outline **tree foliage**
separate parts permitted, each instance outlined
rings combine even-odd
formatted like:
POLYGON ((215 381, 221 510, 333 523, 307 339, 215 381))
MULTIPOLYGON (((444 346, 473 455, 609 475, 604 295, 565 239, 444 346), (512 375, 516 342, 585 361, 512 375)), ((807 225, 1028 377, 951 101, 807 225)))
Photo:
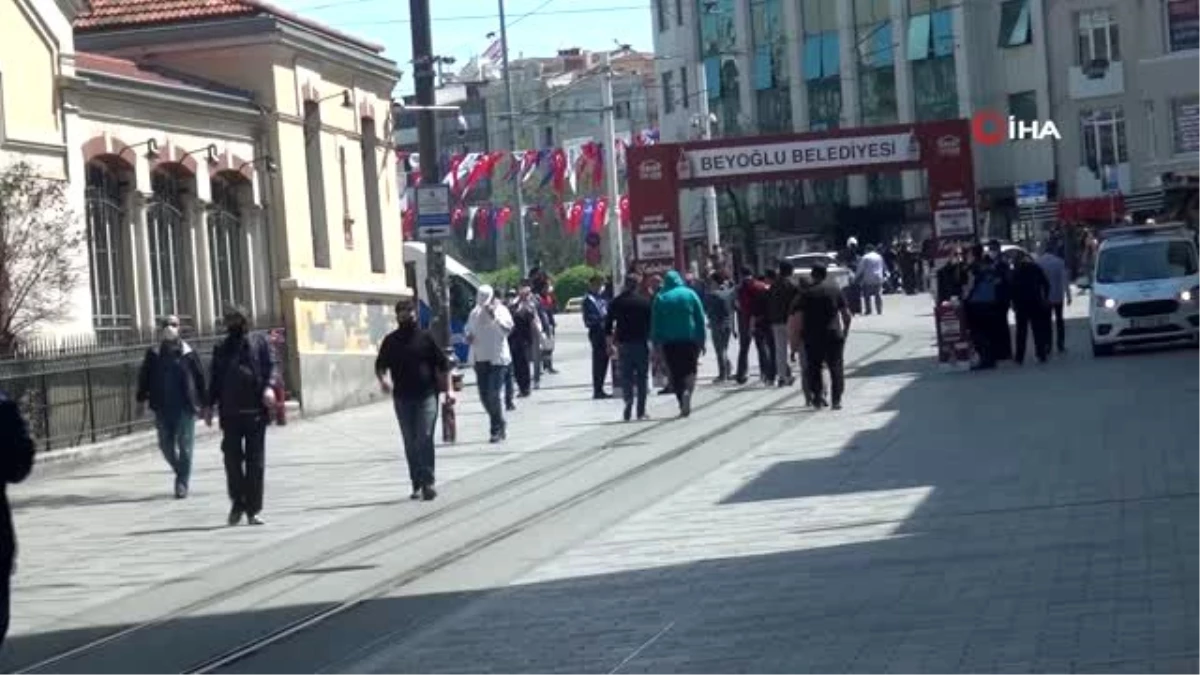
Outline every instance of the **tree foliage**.
POLYGON ((21 162, 0 171, 0 355, 11 354, 26 337, 42 326, 65 319, 69 311, 69 297, 83 280, 86 241, 83 228, 70 208, 66 195, 67 183, 40 177, 29 164, 21 162))

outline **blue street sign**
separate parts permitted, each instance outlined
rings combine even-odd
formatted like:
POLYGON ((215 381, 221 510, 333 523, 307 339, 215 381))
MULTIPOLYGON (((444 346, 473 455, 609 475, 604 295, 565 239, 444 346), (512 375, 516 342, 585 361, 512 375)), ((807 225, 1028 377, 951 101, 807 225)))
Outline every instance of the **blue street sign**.
POLYGON ((1021 183, 1016 186, 1016 202, 1018 206, 1023 206, 1044 203, 1048 201, 1048 196, 1047 183, 1041 181, 1037 182, 1021 183))
POLYGON ((418 186, 414 189, 416 201, 416 227, 418 237, 424 240, 449 238, 451 231, 451 209, 450 190, 449 186, 443 184, 418 186))

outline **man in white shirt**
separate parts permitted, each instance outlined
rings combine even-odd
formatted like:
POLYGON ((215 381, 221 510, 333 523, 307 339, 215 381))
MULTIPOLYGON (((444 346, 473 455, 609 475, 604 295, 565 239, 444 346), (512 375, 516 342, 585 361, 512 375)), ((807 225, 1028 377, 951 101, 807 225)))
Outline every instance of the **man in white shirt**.
POLYGON ((1048 296, 1053 317, 1054 333, 1057 349, 1059 353, 1065 352, 1065 345, 1064 298, 1067 305, 1071 304, 1070 281, 1068 268, 1064 260, 1054 252, 1048 249, 1044 242, 1038 246, 1040 254, 1036 260, 1049 281, 1049 291, 1048 296))
POLYGON ((511 359, 507 338, 514 326, 511 312, 495 297, 494 288, 484 285, 478 289, 476 307, 471 311, 464 331, 470 350, 470 358, 473 363, 480 397, 490 422, 490 442, 497 443, 506 438, 506 425, 501 399, 505 373, 511 359))
POLYGON ((885 278, 885 263, 883 257, 877 251, 875 245, 870 245, 860 261, 856 272, 862 293, 864 314, 872 315, 872 299, 874 299, 875 313, 882 314, 882 288, 885 278))

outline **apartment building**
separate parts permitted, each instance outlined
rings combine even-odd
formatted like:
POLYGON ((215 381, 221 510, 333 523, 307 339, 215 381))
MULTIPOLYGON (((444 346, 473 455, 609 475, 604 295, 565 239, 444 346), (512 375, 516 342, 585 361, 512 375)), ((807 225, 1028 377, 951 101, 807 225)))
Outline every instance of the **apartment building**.
MULTIPOLYGON (((826 129, 973 117, 979 110, 1027 120, 1048 119, 1054 108, 1048 68, 1047 0, 656 0, 652 4, 664 139, 679 140, 695 137, 698 126, 696 96, 706 91, 715 134, 736 135, 817 131, 826 129)), ((859 221, 895 220, 903 229, 919 231, 927 217, 925 178, 919 171, 901 175, 869 174, 834 180, 765 184, 746 190, 752 219, 761 221, 765 236, 830 230, 857 214, 859 221)), ((978 149, 975 155, 976 182, 991 213, 990 221, 1002 231, 1020 216, 1014 197, 1018 183, 1047 182, 1053 195, 1056 170, 1055 144, 1021 141, 978 149)))

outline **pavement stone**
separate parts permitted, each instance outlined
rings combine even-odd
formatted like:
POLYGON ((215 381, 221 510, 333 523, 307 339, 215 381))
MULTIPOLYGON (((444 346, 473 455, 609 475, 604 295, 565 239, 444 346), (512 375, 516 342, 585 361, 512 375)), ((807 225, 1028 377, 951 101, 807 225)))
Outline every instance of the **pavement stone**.
MULTIPOLYGON (((44 631, 79 612, 257 551, 269 552, 273 545, 385 504, 406 503, 409 489, 398 429, 389 401, 269 428, 267 438, 266 527, 225 527, 228 510, 218 436, 196 439, 191 494, 185 501, 172 498, 173 475, 155 450, 112 461, 39 473, 9 490, 20 549, 14 578, 10 638, 44 631)), ((458 401, 458 444, 438 446, 437 480, 444 491, 457 480, 532 452, 539 452, 619 417, 620 402, 592 402, 585 333, 562 321, 556 358, 560 374, 544 376, 543 387, 530 398, 518 400, 518 411, 509 414, 511 440, 499 446, 487 443, 486 418, 474 390, 463 391, 458 401)), ((673 403, 656 396, 651 411, 673 403)))
POLYGON ((1068 354, 1044 366, 1006 367, 991 373, 943 373, 933 365, 932 320, 917 300, 898 299, 902 311, 862 321, 858 325, 903 331, 907 337, 881 361, 866 365, 851 382, 843 412, 813 414, 794 411, 796 426, 708 476, 535 568, 498 590, 354 667, 371 672, 613 672, 677 672, 1156 671, 1169 667, 1197 671, 1197 360, 1192 349, 1092 360, 1081 326, 1075 325, 1068 354))

